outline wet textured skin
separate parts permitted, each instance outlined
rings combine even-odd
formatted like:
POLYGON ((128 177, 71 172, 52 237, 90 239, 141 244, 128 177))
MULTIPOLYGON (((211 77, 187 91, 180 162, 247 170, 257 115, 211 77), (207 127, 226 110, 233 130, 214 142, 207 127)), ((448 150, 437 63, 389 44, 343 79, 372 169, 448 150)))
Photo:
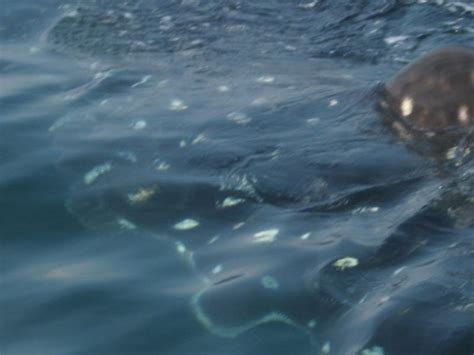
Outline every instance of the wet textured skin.
POLYGON ((423 56, 404 68, 385 84, 379 106, 389 126, 394 129, 401 138, 412 143, 418 143, 422 140, 429 141, 434 152, 445 154, 447 150, 455 146, 462 140, 472 140, 472 132, 474 128, 474 50, 469 48, 455 47, 447 47, 435 51, 423 56))

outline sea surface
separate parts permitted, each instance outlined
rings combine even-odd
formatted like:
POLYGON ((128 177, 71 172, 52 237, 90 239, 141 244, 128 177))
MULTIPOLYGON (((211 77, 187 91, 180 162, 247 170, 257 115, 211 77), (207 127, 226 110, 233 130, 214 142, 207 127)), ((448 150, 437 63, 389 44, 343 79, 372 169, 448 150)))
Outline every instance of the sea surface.
POLYGON ((377 87, 416 57, 443 45, 474 45, 474 5, 473 1, 431 0, 225 0, 77 0, 0 0, 0 234, 1 240, 0 355, 439 355, 474 355, 474 163, 469 158, 455 164, 441 162, 410 150, 386 129, 376 109, 377 87))

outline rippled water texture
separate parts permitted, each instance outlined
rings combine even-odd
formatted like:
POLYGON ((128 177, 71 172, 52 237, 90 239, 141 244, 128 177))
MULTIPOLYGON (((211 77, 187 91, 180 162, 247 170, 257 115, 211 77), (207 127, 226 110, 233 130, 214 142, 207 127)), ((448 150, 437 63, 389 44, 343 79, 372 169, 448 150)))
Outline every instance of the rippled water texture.
POLYGON ((55 0, 37 2, 4 0, 0 17, 1 70, 0 175, 2 277, 0 350, 1 354, 251 354, 472 355, 474 351, 474 164, 469 160, 457 167, 420 156, 404 146, 384 128, 375 109, 376 87, 411 60, 436 47, 449 44, 470 45, 474 44, 474 7, 469 1, 324 1, 241 1, 159 0, 139 1, 87 0, 67 3, 55 0))

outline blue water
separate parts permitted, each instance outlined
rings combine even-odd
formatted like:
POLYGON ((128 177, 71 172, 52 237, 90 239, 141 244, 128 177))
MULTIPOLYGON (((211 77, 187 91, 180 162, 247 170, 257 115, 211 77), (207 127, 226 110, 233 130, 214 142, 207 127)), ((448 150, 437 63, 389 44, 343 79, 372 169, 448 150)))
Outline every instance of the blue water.
POLYGON ((157 0, 139 1, 90 0, 76 1, 43 0, 39 2, 3 0, 0 15, 0 181, 2 288, 0 295, 0 351, 1 355, 66 354, 251 354, 474 355, 474 165, 470 160, 458 167, 421 156, 404 146, 383 125, 375 109, 377 87, 412 59, 439 46, 455 44, 468 46, 474 44, 474 4, 469 1, 398 1, 394 0, 282 1, 157 0))

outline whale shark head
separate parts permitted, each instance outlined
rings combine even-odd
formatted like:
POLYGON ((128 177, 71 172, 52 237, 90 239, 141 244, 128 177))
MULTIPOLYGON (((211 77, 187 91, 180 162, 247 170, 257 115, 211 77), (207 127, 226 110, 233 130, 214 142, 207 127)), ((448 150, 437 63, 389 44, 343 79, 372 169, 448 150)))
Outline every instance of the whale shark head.
POLYGON ((378 106, 386 122, 396 133, 400 138, 412 146, 425 145, 425 151, 449 159, 453 159, 456 148, 463 148, 464 154, 474 140, 474 50, 469 48, 455 47, 449 47, 440 49, 421 57, 402 69, 385 84, 381 91, 381 97, 378 106))

